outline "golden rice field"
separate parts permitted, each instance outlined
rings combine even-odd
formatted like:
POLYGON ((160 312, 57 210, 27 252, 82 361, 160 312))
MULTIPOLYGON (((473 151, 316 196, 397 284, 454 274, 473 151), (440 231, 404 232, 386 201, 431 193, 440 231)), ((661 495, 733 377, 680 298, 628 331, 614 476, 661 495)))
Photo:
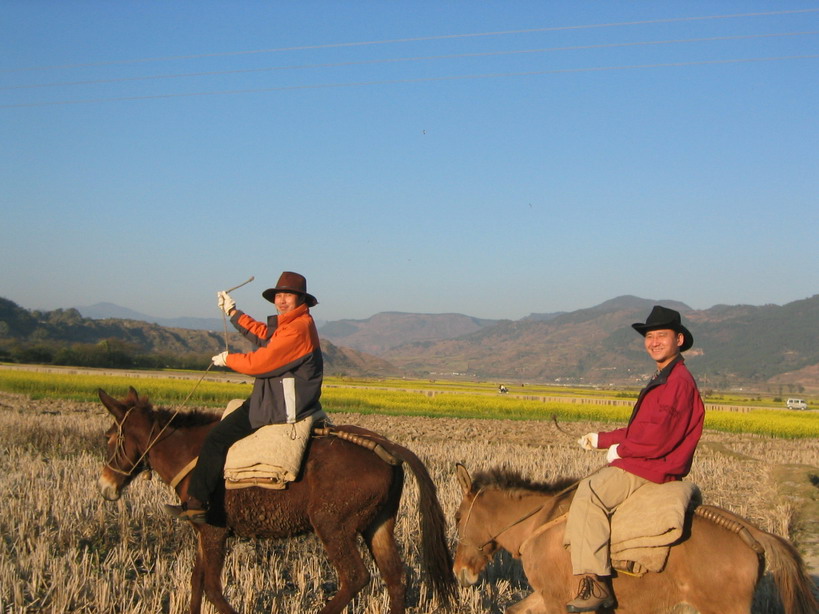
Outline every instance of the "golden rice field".
MULTIPOLYGON (((549 420, 553 415, 562 420, 627 421, 638 391, 616 393, 612 392, 530 386, 515 388, 515 394, 498 395, 493 384, 391 380, 361 380, 326 378, 322 401, 328 410, 411 416, 531 420, 549 420)), ((126 390, 134 384, 141 392, 167 406, 192 405, 223 407, 228 400, 249 395, 249 379, 225 374, 156 373, 150 375, 140 372, 118 372, 117 376, 91 370, 60 369, 41 372, 0 367, 0 391, 25 394, 33 398, 59 398, 84 401, 97 400, 97 388, 126 390)), ((759 400, 729 398, 730 405, 709 404, 705 427, 721 431, 798 438, 819 438, 819 411, 802 412, 757 407, 759 400)))
MULTIPOLYGON (((0 569, 0 612, 185 613, 194 543, 192 530, 164 516, 161 504, 174 501, 175 495, 159 481, 137 480, 118 503, 106 503, 95 491, 103 456, 103 434, 111 420, 96 397, 97 387, 123 398, 131 384, 158 405, 175 408, 185 402, 189 407, 221 407, 229 399, 248 395, 250 386, 225 378, 197 382, 187 378, 35 373, 0 370, 0 569)), ((492 387, 433 382, 358 382, 329 380, 322 399, 336 423, 354 423, 379 432, 412 449, 428 466, 449 519, 461 499, 453 472, 456 461, 473 471, 501 466, 538 480, 584 476, 604 463, 602 453, 582 452, 573 440, 584 432, 609 429, 628 420, 631 401, 573 391, 557 402, 553 390, 528 388, 526 395, 497 395, 492 387), (550 419, 557 415, 562 431, 550 419)), ((709 411, 703 440, 690 477, 701 486, 706 503, 723 506, 748 518, 762 528, 792 539, 819 573, 819 505, 815 494, 819 471, 819 417, 816 413, 750 409, 742 411, 709 411)), ((297 613, 316 611, 334 590, 335 578, 315 537, 306 536, 279 542, 236 540, 225 566, 224 579, 228 600, 241 611, 297 613)), ((502 553, 487 571, 480 586, 461 589, 461 602, 454 614, 498 613, 527 594, 526 579, 517 561, 502 553)), ((409 614, 431 614, 436 611, 420 582, 415 485, 411 476, 407 481, 397 533, 407 567, 409 614)), ((372 567, 373 581, 347 611, 370 614, 382 613, 387 600, 383 585, 372 567)), ((768 589, 762 588, 753 614, 777 613, 768 589)))
MULTIPOLYGON (((192 530, 164 516, 161 507, 176 497, 158 480, 137 480, 117 503, 104 502, 95 489, 103 457, 103 433, 112 422, 99 401, 55 398, 38 391, 32 396, 18 392, 0 392, 0 587, 0 612, 177 613, 186 611, 194 542, 192 530)), ((388 415, 378 411, 388 398, 328 387, 325 400, 335 423, 354 423, 378 431, 413 450, 423 459, 438 487, 442 505, 450 521, 461 496, 453 473, 455 462, 462 462, 472 471, 502 466, 539 480, 587 474, 604 463, 604 454, 579 450, 573 436, 610 427, 607 422, 627 419, 628 409, 595 406, 539 407, 539 412, 510 398, 487 395, 486 404, 457 394, 413 395, 415 415, 398 415, 408 401, 399 396, 388 415), (575 413, 560 424, 569 436, 548 420, 554 412, 561 416, 580 408, 606 420, 575 413)), ((790 480, 804 478, 809 489, 819 473, 819 436, 780 437, 707 429, 690 477, 700 485, 706 503, 727 507, 769 531, 789 537, 808 555, 816 537, 815 515, 782 479, 781 467, 791 468, 790 480)), ((316 611, 334 590, 335 580, 315 537, 305 536, 286 541, 260 542, 235 539, 224 569, 227 599, 241 611, 293 614, 316 611)), ((502 554, 488 569, 480 586, 462 589, 455 614, 498 613, 529 592, 519 562, 502 554)), ((420 582, 415 484, 409 477, 396 534, 407 566, 409 614, 435 614, 435 609, 420 582)), ((101 386, 115 396, 124 397, 129 384, 150 395, 155 404, 173 407, 179 400, 155 383, 126 378, 122 381, 96 378, 96 383, 82 383, 92 391, 101 386)), ((372 582, 347 611, 365 614, 380 614, 385 608, 387 594, 374 568, 372 582)), ((754 614, 776 613, 768 590, 761 590, 754 614)), ((197 406, 220 405, 222 393, 217 385, 211 401, 196 401, 197 406)), ((226 383, 230 398, 248 388, 226 383)), ((454 548, 454 528, 450 525, 450 541, 454 548)), ((812 428, 807 421, 796 428, 812 428)), ((190 380, 181 387, 190 390, 190 380)))

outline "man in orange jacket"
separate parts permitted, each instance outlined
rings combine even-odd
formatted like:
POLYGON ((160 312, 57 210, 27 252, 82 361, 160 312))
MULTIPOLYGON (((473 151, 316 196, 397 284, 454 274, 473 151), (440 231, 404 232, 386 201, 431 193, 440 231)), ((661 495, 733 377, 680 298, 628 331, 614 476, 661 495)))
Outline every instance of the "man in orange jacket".
POLYGON ((564 541, 570 545, 573 572, 578 579, 577 596, 565 606, 568 612, 593 612, 600 608, 612 608, 615 602, 610 583, 611 568, 609 559, 610 517, 621 503, 647 482, 662 483, 681 479, 689 473, 695 450, 702 432, 704 417, 704 407, 695 381, 685 365, 681 353, 693 346, 693 336, 682 323, 679 312, 657 305, 644 323, 636 323, 631 326, 645 338, 645 349, 656 364, 657 371, 639 396, 627 426, 613 431, 586 434, 577 442, 585 449, 607 449, 608 465, 580 482, 570 508, 564 541))
POLYGON ((320 398, 323 375, 323 361, 317 329, 308 309, 318 303, 315 297, 307 292, 306 278, 297 273, 283 271, 276 286, 263 291, 262 296, 275 305, 279 315, 269 317, 266 324, 255 320, 235 307, 233 299, 225 292, 218 293, 218 306, 229 316, 234 327, 257 348, 249 353, 220 353, 212 358, 213 363, 255 378, 251 396, 239 407, 214 426, 205 439, 188 486, 188 499, 179 506, 166 506, 167 511, 173 516, 200 524, 206 522, 210 498, 223 478, 224 464, 228 450, 232 444, 264 425, 297 422, 321 410, 320 398))

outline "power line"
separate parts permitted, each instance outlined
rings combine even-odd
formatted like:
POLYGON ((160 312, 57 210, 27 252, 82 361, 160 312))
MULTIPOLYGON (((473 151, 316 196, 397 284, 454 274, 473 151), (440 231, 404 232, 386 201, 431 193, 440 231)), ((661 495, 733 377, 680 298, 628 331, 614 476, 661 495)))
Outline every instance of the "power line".
POLYGON ((94 85, 153 80, 165 80, 197 77, 230 75, 266 72, 323 68, 333 68, 392 63, 488 57, 569 51, 601 49, 708 42, 743 40, 779 37, 792 37, 819 34, 819 31, 791 32, 748 35, 718 36, 714 37, 614 43, 518 50, 496 51, 396 58, 327 63, 266 67, 250 69, 239 69, 131 77, 46 83, 18 85, 0 87, 0 91, 11 90, 84 85, 94 85))
POLYGON ((454 34, 420 37, 340 43, 334 43, 239 51, 135 59, 48 66, 40 66, 2 70, 0 73, 55 70, 105 66, 112 65, 170 61, 232 56, 349 47, 457 39, 576 30, 662 24, 723 19, 788 15, 819 12, 819 8, 790 10, 676 18, 568 26, 561 26, 477 33, 454 34))
POLYGON ((693 61, 602 67, 555 69, 536 71, 498 73, 389 80, 379 80, 363 82, 335 83, 232 90, 221 90, 205 92, 165 94, 138 96, 69 100, 33 103, 24 103, 0 105, 0 109, 85 104, 105 102, 115 102, 225 95, 231 95, 315 89, 388 85, 498 78, 539 76, 544 75, 662 68, 784 61, 819 58, 819 54, 809 55, 693 61))

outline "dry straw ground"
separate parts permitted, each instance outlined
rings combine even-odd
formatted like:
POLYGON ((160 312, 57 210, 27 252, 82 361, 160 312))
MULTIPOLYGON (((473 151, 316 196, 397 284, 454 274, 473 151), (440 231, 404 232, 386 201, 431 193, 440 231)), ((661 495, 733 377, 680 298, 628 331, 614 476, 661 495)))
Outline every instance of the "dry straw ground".
MULTIPOLYGON (((157 480, 137 480, 119 503, 105 503, 94 488, 102 464, 103 432, 111 423, 101 404, 60 401, 33 401, 18 395, 0 395, 0 612, 178 613, 186 610, 193 545, 192 530, 163 516, 162 503, 174 500, 171 491, 157 480)), ((564 476, 582 476, 604 463, 603 454, 579 450, 573 439, 546 422, 460 420, 333 414, 336 423, 354 423, 376 430, 414 450, 426 463, 439 488, 439 496, 450 521, 461 495, 453 473, 454 462, 464 462, 471 471, 502 466, 540 480, 564 476)), ((707 503, 724 506, 749 518, 762 528, 792 538, 801 548, 809 548, 816 532, 806 498, 792 494, 806 486, 815 494, 819 447, 817 440, 787 440, 707 432, 690 477, 700 485, 707 503)), ((314 536, 278 542, 235 540, 224 573, 227 597, 240 611, 300 614, 316 610, 334 589, 335 579, 314 536)), ((518 562, 502 554, 488 570, 481 586, 463 590, 457 614, 496 613, 529 592, 518 562)), ((435 613, 418 575, 416 489, 410 476, 397 531, 410 578, 409 614, 435 613)), ((348 611, 375 614, 385 611, 385 591, 373 568, 373 581, 348 611)), ((776 612, 767 589, 762 590, 754 611, 758 614, 776 612)), ((591 423, 566 423, 563 428, 577 434, 608 427, 591 423)))

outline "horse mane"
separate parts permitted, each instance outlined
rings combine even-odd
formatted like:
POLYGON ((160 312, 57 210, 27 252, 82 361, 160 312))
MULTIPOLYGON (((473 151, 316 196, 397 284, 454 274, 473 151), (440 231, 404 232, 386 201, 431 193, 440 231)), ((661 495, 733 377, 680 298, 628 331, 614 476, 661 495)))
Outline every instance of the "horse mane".
POLYGON ((492 488, 508 492, 510 494, 517 493, 521 494, 534 492, 549 495, 553 495, 565 490, 576 482, 577 478, 566 478, 562 477, 550 482, 537 482, 523 476, 518 472, 500 467, 496 467, 486 471, 479 471, 473 476, 472 483, 473 490, 492 488))
POLYGON ((152 413, 156 421, 159 426, 165 426, 172 422, 172 426, 179 429, 190 428, 207 425, 221 420, 221 415, 213 411, 199 409, 195 409, 188 411, 182 411, 172 410, 162 407, 154 408, 144 395, 133 405, 152 413))
POLYGON ((164 408, 156 408, 154 413, 160 426, 170 423, 175 427, 180 429, 196 427, 211 424, 221 420, 221 415, 212 411, 197 409, 177 412, 164 408))

